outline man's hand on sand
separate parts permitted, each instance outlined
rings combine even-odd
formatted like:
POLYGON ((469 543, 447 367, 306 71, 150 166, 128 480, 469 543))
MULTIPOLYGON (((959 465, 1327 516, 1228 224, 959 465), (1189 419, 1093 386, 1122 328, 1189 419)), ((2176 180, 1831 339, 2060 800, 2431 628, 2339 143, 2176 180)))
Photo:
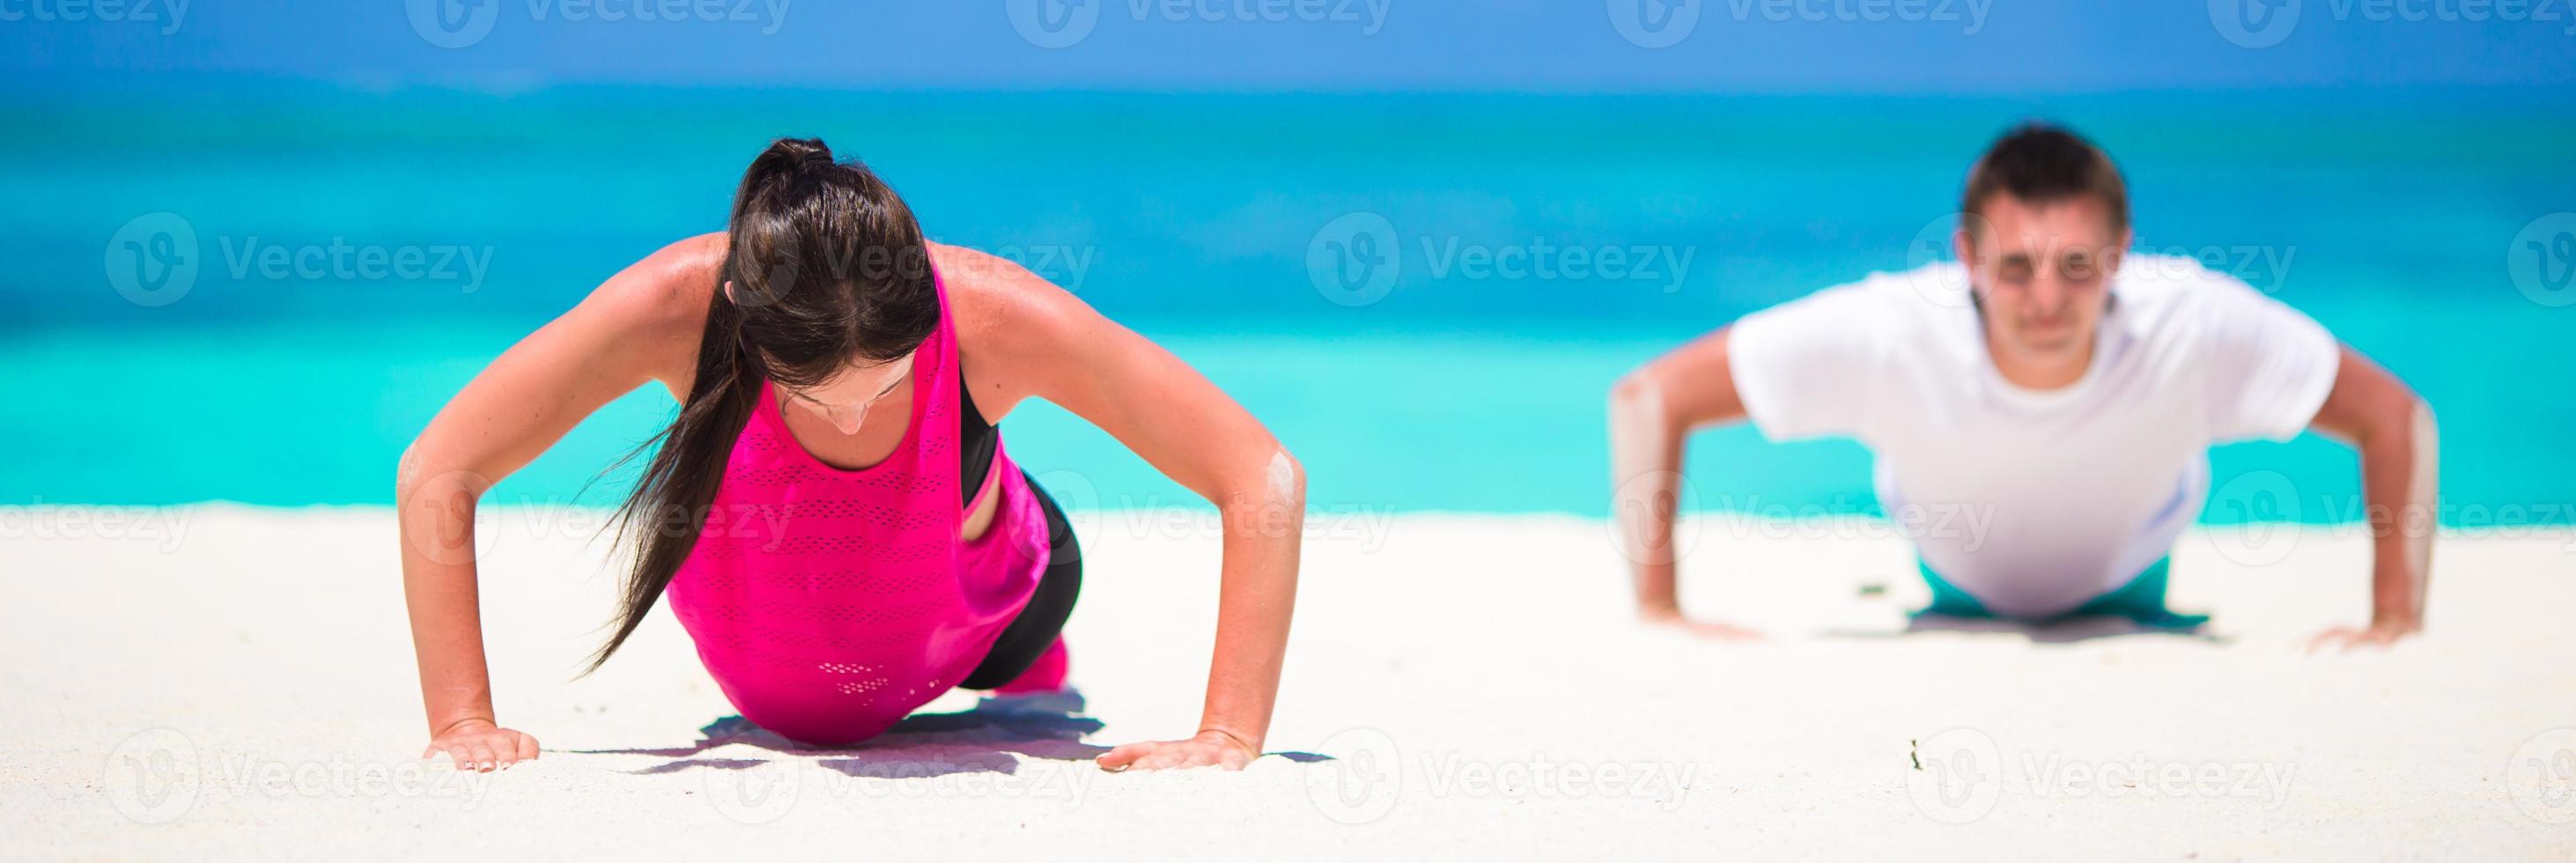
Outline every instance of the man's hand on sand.
POLYGON ((447 753, 457 769, 484 772, 507 768, 521 760, 532 760, 539 757, 539 745, 535 738, 522 732, 500 727, 488 720, 469 719, 460 721, 439 732, 420 757, 427 759, 441 752, 447 753))
POLYGON ((2320 650, 2333 649, 2347 652, 2363 648, 2385 649, 2400 639, 2420 632, 2421 625, 2396 622, 2375 622, 2367 627, 2338 627, 2319 634, 2308 643, 2307 651, 2312 654, 2320 650))
POLYGON ((1640 615, 1644 621, 1653 626, 1672 628, 1700 638, 1717 641, 1740 642, 1766 641, 1766 636, 1757 631, 1721 622, 1692 620, 1676 610, 1649 610, 1640 615))
POLYGON ((1229 770, 1241 770, 1259 755, 1257 749, 1222 731, 1208 730, 1186 740, 1125 744, 1098 757, 1097 762, 1102 769, 1117 772, 1129 770, 1153 770, 1213 766, 1229 770))

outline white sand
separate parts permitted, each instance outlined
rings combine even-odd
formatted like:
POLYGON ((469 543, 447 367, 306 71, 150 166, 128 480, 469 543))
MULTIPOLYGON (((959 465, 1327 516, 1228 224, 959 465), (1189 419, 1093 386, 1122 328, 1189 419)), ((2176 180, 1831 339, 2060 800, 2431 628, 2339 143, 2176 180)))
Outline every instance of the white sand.
POLYGON ((591 513, 509 510, 487 518, 484 591, 501 718, 545 743, 541 761, 471 779, 411 759, 424 743, 388 511, 212 508, 146 512, 163 520, 108 539, 67 536, 95 511, 17 510, 0 545, 1 857, 580 858, 698 855, 939 859, 1521 858, 1928 857, 2569 859, 2576 842, 2576 536, 2449 538, 2439 546, 2430 633, 2392 653, 2305 658, 2295 646, 2316 629, 2365 616, 2366 544, 2350 532, 2312 531, 2251 550, 2233 534, 2194 534, 2177 554, 2174 604, 2216 610, 2222 641, 2145 634, 2048 644, 2016 632, 1894 634, 1923 594, 1903 545, 1854 523, 1748 530, 1707 522, 1686 569, 1692 603, 1774 635, 1757 646, 1706 644, 1631 624, 1623 579, 1601 523, 1568 518, 1406 517, 1389 522, 1333 521, 1309 544, 1300 616, 1270 750, 1250 771, 1107 775, 1083 759, 1099 745, 1194 731, 1212 620, 1217 542, 1203 527, 1120 513, 1084 519, 1091 574, 1070 637, 1090 720, 1033 712, 933 718, 856 751, 786 752, 743 739, 699 749, 697 728, 730 713, 666 613, 598 676, 566 682, 610 605, 591 513))

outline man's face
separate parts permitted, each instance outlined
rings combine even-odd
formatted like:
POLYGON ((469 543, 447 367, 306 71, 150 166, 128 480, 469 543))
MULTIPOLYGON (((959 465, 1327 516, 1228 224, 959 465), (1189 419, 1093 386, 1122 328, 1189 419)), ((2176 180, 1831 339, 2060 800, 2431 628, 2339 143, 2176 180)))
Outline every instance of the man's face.
POLYGON ((2000 193, 1984 203, 1983 231, 1972 231, 1965 222, 1953 238, 1958 255, 1968 266, 1972 284, 1980 299, 1986 328, 1997 349, 2023 358, 2080 361, 2089 354, 2094 332, 2108 305, 2108 286, 2132 237, 2128 229, 2114 231, 2104 202, 2090 195, 2036 205, 2000 193))

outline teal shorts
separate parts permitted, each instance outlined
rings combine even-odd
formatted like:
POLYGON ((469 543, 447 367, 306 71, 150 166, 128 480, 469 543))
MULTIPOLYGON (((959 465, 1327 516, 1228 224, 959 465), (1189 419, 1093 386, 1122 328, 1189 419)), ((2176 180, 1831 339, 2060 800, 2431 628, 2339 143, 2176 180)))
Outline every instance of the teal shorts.
MULTIPOLYGON (((2076 609, 2051 617, 2023 622, 2042 623, 2081 617, 2109 616, 2125 619, 2148 628, 2182 630, 2197 628, 2209 621, 2206 615, 2179 614, 2166 609, 2165 600, 2170 560, 2168 556, 2154 563, 2124 585, 2092 599, 2076 609)), ((1932 605, 1914 614, 1977 619, 2001 619, 1975 598, 1937 575, 1926 565, 1919 564, 1920 572, 1932 594, 1932 605)))

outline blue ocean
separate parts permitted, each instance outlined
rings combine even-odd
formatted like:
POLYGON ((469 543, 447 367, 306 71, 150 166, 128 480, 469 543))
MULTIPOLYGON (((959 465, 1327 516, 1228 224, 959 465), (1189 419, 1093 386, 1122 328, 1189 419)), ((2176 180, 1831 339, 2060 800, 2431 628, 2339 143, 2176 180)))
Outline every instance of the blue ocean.
MULTIPOLYGON (((719 229, 739 170, 773 136, 813 135, 865 160, 907 196, 933 239, 1011 256, 1188 360, 1257 413, 1307 464, 1313 506, 1345 510, 1606 513, 1605 390, 1622 371, 1738 315, 1867 273, 1925 262, 1972 155, 2010 123, 2033 116, 2064 120, 2102 143, 2128 171, 2142 249, 2197 256, 2302 309, 2409 381, 2443 419, 2445 521, 2455 525, 2565 523, 2576 506, 2576 448, 2567 442, 2576 367, 2576 113, 2464 93, 2150 93, 1987 101, 1874 97, 972 94, 569 86, 505 93, 266 84, 8 96, 0 135, 0 365, 14 382, 0 409, 0 504, 391 504, 397 454, 482 365, 622 267, 673 239, 719 229)), ((1868 453, 1848 441, 1774 445, 1732 427, 1693 440, 1694 505, 1799 514, 1872 513, 1868 453)), ((2360 480, 2352 451, 2315 437, 2218 449, 2212 520, 2341 521, 2354 516, 2360 480)), ((1076 508, 1194 505, 1194 498, 1100 432, 1052 406, 1030 405, 1003 426, 1014 454, 1076 508)), ((617 401, 491 494, 497 502, 614 504, 628 477, 607 468, 675 409, 656 387, 617 401)))

